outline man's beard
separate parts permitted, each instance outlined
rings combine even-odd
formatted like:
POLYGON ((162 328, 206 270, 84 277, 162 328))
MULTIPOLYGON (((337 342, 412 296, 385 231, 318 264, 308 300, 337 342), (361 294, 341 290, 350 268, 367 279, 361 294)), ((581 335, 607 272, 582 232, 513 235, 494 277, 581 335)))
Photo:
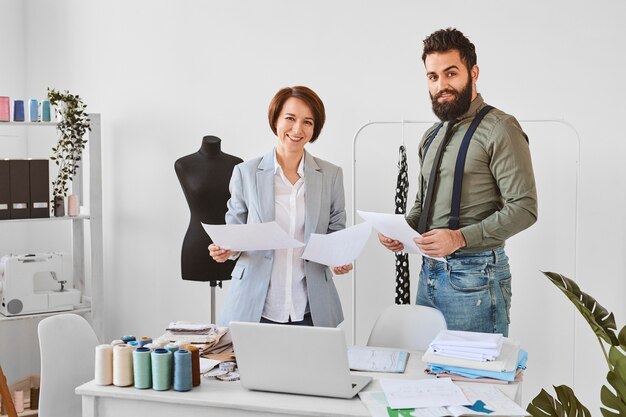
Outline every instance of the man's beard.
POLYGON ((459 92, 451 88, 438 92, 434 97, 430 94, 433 111, 440 120, 445 121, 449 121, 457 119, 468 111, 471 103, 472 91, 472 80, 469 76, 468 82, 463 90, 459 92), (450 101, 446 101, 442 103, 438 102, 439 97, 445 93, 452 94, 456 97, 450 101))

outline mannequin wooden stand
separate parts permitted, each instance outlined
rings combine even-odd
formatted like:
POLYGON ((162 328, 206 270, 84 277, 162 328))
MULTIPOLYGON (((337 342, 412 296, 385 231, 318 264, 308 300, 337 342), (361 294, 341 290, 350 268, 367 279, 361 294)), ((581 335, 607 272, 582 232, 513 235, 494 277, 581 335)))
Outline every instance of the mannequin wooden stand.
POLYGON ((9 417, 17 417, 17 413, 13 401, 7 382, 6 378, 2 370, 2 368, 0 365, 0 391, 1 397, 4 402, 9 417))

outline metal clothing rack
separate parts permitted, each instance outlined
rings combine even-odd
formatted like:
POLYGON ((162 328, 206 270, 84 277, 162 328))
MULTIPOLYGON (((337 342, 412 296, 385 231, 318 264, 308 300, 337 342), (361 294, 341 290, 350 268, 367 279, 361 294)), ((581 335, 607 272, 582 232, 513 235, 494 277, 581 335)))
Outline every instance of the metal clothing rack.
MULTIPOLYGON (((578 189, 580 165, 580 135, 577 129, 570 123, 563 119, 527 119, 525 120, 519 120, 520 124, 527 123, 551 123, 560 124, 568 128, 574 132, 576 140, 576 160, 575 183, 575 196, 574 219, 575 223, 574 240, 574 253, 575 257, 574 268, 574 280, 576 279, 578 267, 578 239, 579 227, 578 223, 579 195, 578 189)), ((357 178, 356 173, 357 153, 357 142, 361 133, 367 128, 374 125, 402 125, 402 144, 404 144, 404 124, 426 124, 431 125, 436 122, 432 120, 401 120, 399 121, 370 121, 362 125, 354 134, 352 145, 352 159, 351 163, 352 183, 351 197, 352 209, 352 225, 355 225, 356 213, 356 190, 357 178)), ((357 261, 353 261, 352 280, 352 312, 353 316, 352 327, 352 344, 356 344, 356 308, 357 304, 356 291, 357 261)), ((575 312, 573 312, 573 321, 575 316, 575 312)))

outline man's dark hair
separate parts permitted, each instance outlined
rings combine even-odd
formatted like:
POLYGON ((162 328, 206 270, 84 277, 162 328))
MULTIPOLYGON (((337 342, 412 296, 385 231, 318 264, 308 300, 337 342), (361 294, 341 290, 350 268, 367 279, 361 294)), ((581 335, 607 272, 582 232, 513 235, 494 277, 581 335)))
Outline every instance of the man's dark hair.
POLYGON ((447 52, 451 50, 458 50, 461 58, 469 70, 477 63, 477 58, 474 45, 469 40, 462 32, 454 28, 448 28, 439 30, 431 34, 423 42, 424 46, 422 59, 425 63, 426 56, 433 53, 440 53, 447 52))

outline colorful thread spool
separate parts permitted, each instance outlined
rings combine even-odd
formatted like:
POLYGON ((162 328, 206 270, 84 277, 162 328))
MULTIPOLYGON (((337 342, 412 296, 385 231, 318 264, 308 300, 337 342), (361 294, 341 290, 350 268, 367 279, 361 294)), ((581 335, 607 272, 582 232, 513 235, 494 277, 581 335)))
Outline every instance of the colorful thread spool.
POLYGON ((139 342, 139 346, 142 347, 147 344, 150 343, 152 343, 152 339, 151 338, 147 336, 144 336, 140 338, 138 342, 139 342))
POLYGON ((133 351, 134 383, 136 388, 141 389, 152 388, 152 377, 151 354, 151 350, 145 346, 143 347, 139 347, 133 351))
POLYGON ((111 385, 113 382, 113 346, 104 344, 96 346, 95 351, 95 383, 99 385, 111 385))
POLYGON ((132 346, 121 344, 113 347, 113 384, 117 386, 128 386, 133 385, 133 357, 132 353, 134 349, 132 346))
POLYGON ((22 100, 14 100, 14 105, 13 120, 16 122, 24 122, 25 120, 25 114, 24 101, 22 100))
POLYGON ((151 354, 152 370, 152 387, 154 390, 161 391, 169 390, 171 386, 172 373, 172 353, 165 348, 155 349, 151 354))
POLYGON ((39 121, 39 117, 38 100, 36 99, 30 99, 29 104, 29 118, 30 122, 37 122, 39 121))
POLYGON ((131 335, 125 335, 120 339, 126 344, 131 341, 135 341, 136 340, 135 336, 131 335))
POLYGON ((175 391, 188 391, 192 389, 192 367, 191 352, 187 350, 179 350, 174 353, 174 370, 173 387, 175 391))
POLYGON ((187 349, 191 352, 192 358, 192 384, 194 387, 200 385, 201 381, 200 368, 200 351, 198 347, 192 345, 187 349))
POLYGON ((41 114, 41 120, 44 122, 50 122, 51 120, 51 108, 50 103, 47 99, 42 101, 41 114))

